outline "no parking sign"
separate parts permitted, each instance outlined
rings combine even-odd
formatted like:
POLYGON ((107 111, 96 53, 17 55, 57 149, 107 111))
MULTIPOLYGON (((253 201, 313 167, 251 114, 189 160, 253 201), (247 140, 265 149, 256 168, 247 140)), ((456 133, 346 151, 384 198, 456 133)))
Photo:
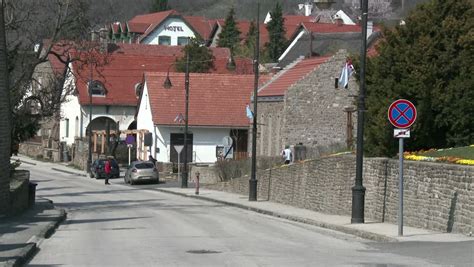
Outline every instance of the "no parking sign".
POLYGON ((410 131, 409 127, 414 123, 416 119, 417 113, 415 106, 409 101, 405 99, 400 99, 393 102, 390 106, 388 110, 388 118, 391 124, 397 128, 394 131, 394 137, 399 138, 399 198, 398 221, 398 235, 403 237, 403 150, 403 144, 404 146, 403 138, 407 138, 410 137, 410 131))

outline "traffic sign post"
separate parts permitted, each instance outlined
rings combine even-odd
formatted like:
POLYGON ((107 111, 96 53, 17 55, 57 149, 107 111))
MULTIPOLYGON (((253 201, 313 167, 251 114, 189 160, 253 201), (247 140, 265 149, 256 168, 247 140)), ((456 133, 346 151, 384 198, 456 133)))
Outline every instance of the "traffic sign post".
POLYGON ((403 190, 404 192, 403 183, 403 168, 404 138, 410 138, 410 131, 409 127, 415 122, 417 113, 414 105, 409 101, 404 99, 400 99, 393 102, 390 106, 388 110, 388 118, 391 124, 397 128, 394 131, 394 137, 399 139, 399 199, 398 222, 398 235, 403 237, 403 190))
MULTIPOLYGON (((184 147, 183 145, 174 145, 174 147, 178 154, 178 179, 180 176, 180 154, 184 147)), ((181 178, 182 180, 182 177, 181 178)))

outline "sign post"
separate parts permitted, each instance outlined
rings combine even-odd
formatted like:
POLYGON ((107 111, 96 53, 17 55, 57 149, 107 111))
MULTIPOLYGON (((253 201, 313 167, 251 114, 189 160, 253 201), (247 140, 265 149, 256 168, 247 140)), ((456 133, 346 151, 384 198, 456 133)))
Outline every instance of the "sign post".
POLYGON ((404 99, 400 99, 393 102, 390 106, 388 110, 388 118, 392 125, 396 127, 394 130, 394 137, 399 139, 399 199, 398 222, 398 235, 403 236, 403 169, 404 138, 410 138, 410 131, 409 127, 415 122, 416 118, 416 109, 414 105, 409 101, 404 99))
MULTIPOLYGON (((178 177, 180 177, 180 154, 184 147, 183 145, 174 145, 174 147, 178 154, 178 177)), ((182 180, 182 177, 181 178, 182 180)))
POLYGON ((128 135, 125 140, 126 143, 128 148, 128 165, 132 164, 131 163, 131 147, 132 149, 134 142, 135 144, 135 137, 132 135, 128 135))

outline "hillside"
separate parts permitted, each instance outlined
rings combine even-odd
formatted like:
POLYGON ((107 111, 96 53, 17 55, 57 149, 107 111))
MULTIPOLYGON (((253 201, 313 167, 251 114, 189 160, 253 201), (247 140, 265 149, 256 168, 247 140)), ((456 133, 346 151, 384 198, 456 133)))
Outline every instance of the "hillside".
MULTIPOLYGON (((254 19, 256 15, 257 0, 169 0, 170 7, 186 15, 203 16, 210 18, 224 18, 231 6, 234 6, 238 19, 254 19)), ((137 15, 149 13, 153 0, 133 0, 134 5, 130 5, 130 0, 102 0, 98 1, 88 0, 90 8, 89 17, 93 25, 102 25, 114 21, 126 21, 137 15)), ((280 0, 285 14, 294 14, 298 12, 298 4, 304 3, 306 0, 280 0)), ((273 8, 276 2, 275 0, 259 0, 260 4, 260 18, 263 20, 267 12, 273 8)), ((393 14, 399 13, 402 0, 386 0, 393 14)), ((340 0, 340 4, 337 4, 336 8, 358 5, 360 0, 340 0)), ((417 4, 426 0, 405 0, 405 9, 411 9, 417 4)), ((369 0, 370 3, 375 1, 369 0)))

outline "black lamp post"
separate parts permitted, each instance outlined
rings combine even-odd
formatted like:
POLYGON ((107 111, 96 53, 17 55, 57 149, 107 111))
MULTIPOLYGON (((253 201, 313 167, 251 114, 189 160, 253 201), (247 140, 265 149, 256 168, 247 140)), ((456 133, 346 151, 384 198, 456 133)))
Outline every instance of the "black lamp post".
POLYGON ((254 68, 255 80, 254 78, 253 108, 253 117, 252 140, 252 145, 251 176, 249 182, 249 201, 257 201, 257 189, 256 168, 256 159, 257 125, 257 103, 258 99, 257 97, 258 91, 259 69, 259 15, 260 5, 258 2, 257 7, 257 18, 256 22, 257 28, 255 48, 254 68))
POLYGON ((360 89, 358 99, 358 103, 357 140, 356 163, 356 172, 355 185, 352 189, 352 212, 351 223, 364 223, 365 188, 362 183, 363 179, 362 177, 363 167, 363 145, 364 123, 365 101, 365 91, 366 83, 365 79, 366 61, 367 31, 368 7, 368 0, 361 0, 362 26, 362 37, 360 72, 360 89))
MULTIPOLYGON (((188 188, 188 167, 187 169, 188 162, 188 143, 187 139, 188 127, 188 121, 189 99, 189 52, 186 56, 185 75, 185 116, 184 121, 185 119, 184 142, 184 157, 183 170, 181 178, 182 179, 181 184, 181 188, 188 188)), ((169 66, 166 79, 165 80, 163 86, 168 89, 172 87, 171 81, 169 77, 169 68, 175 64, 169 66)))

